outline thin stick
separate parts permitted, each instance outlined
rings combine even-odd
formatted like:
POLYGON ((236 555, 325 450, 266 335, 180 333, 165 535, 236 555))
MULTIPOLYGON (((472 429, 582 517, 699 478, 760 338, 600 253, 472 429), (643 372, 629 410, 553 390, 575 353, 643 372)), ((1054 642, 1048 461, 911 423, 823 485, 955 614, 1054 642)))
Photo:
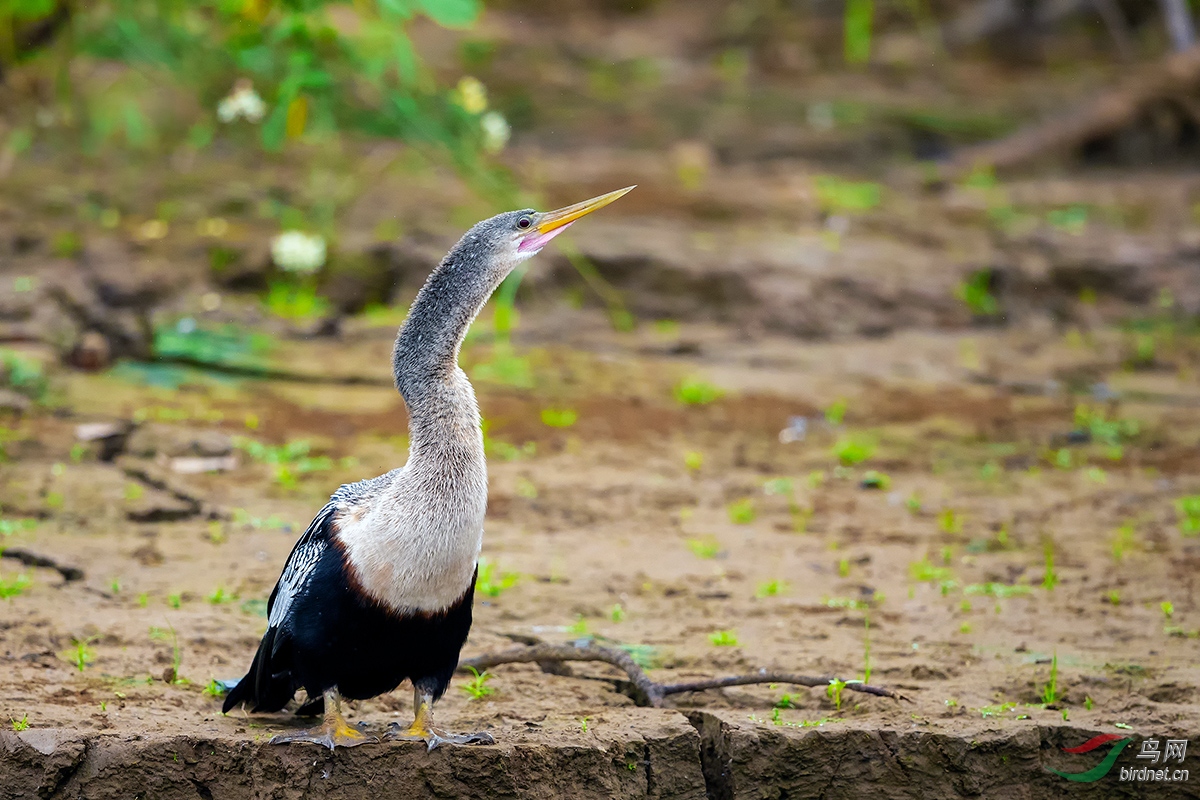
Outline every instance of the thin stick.
MULTIPOLYGON (((590 642, 578 644, 535 644, 511 649, 466 660, 460 664, 459 671, 467 672, 469 667, 481 671, 501 664, 514 663, 579 661, 597 661, 607 663, 625 671, 641 697, 635 698, 640 706, 661 707, 664 698, 668 695, 734 686, 773 683, 780 683, 812 687, 829 685, 835 679, 827 676, 820 677, 762 671, 750 675, 734 676, 682 683, 662 684, 652 681, 641 667, 623 650, 601 646, 590 642)), ((845 682, 844 689, 901 700, 909 700, 905 696, 888 689, 858 682, 845 682)))

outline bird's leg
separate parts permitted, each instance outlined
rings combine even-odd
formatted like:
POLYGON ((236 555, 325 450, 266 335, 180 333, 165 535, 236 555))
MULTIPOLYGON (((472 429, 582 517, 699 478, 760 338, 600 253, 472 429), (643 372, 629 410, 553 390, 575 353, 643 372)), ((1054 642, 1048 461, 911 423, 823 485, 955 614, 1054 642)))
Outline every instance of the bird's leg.
POLYGON ((322 745, 332 750, 337 746, 350 747, 370 742, 377 742, 378 738, 366 734, 346 721, 341 712, 341 695, 335 687, 324 691, 324 719, 321 726, 311 729, 280 734, 270 739, 270 744, 284 744, 294 742, 312 743, 322 745))
POLYGON ((422 741, 426 743, 427 749, 431 751, 442 744, 495 744, 494 738, 488 732, 481 732, 466 734, 452 734, 434 726, 432 716, 433 694, 420 686, 414 684, 414 721, 407 729, 403 729, 399 723, 391 723, 384 739, 394 741, 422 741))

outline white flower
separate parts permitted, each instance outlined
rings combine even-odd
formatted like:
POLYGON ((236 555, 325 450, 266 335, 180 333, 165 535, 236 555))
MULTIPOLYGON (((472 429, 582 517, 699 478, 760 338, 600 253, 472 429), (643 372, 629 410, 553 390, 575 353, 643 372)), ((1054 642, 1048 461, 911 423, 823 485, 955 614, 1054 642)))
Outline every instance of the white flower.
POLYGON ((271 247, 272 260, 281 270, 299 274, 310 274, 316 271, 326 262, 326 242, 320 235, 309 235, 299 231, 287 231, 274 238, 271 247))
POLYGON ((479 80, 471 76, 465 76, 458 82, 456 102, 470 114, 480 114, 487 109, 487 99, 486 88, 479 80))
POLYGON ((511 133, 511 128, 502 114, 496 111, 489 111, 480 117, 480 123, 483 134, 483 148, 489 152, 496 153, 502 150, 510 139, 511 133))
POLYGON ((224 123, 230 123, 241 117, 252 123, 259 123, 265 115, 266 107, 264 102, 254 89, 252 82, 248 79, 242 78, 236 82, 230 94, 219 102, 217 113, 219 120, 224 123))

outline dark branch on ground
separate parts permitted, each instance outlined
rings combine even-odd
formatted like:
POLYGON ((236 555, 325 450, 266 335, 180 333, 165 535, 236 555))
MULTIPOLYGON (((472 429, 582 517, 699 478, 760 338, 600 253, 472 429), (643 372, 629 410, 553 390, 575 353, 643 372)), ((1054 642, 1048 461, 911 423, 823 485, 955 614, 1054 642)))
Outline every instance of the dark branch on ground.
POLYGON ((84 571, 76 567, 62 565, 49 557, 43 556, 21 549, 8 548, 0 552, 0 557, 15 559, 28 566, 33 567, 54 569, 60 573, 66 582, 84 579, 85 575, 84 571))
MULTIPOLYGON (((665 697, 674 694, 745 685, 779 683, 812 687, 829 685, 835 678, 831 676, 808 676, 762 670, 748 675, 732 676, 680 683, 663 684, 653 681, 628 653, 620 649, 601 646, 591 642, 575 644, 559 644, 537 643, 472 658, 460 662, 459 671, 474 669, 481 672, 495 666, 512 663, 538 663, 547 671, 554 671, 552 665, 570 661, 587 661, 607 663, 625 672, 634 687, 634 698, 639 706, 660 707, 665 697)), ((909 699, 892 690, 859 682, 847 682, 843 689, 901 700, 909 699)))

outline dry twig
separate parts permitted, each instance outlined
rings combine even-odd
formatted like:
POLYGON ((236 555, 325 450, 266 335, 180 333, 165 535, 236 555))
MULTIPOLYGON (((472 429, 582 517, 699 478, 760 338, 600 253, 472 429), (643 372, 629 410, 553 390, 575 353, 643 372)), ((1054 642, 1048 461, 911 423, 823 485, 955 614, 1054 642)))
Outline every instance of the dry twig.
MULTIPOLYGON (((807 676, 761 670, 750 675, 732 676, 690 682, 663 684, 653 681, 628 653, 622 650, 598 645, 593 642, 575 644, 559 644, 537 643, 485 655, 463 661, 458 669, 465 672, 470 668, 480 671, 502 664, 515 663, 529 663, 550 664, 568 661, 591 661, 607 663, 624 671, 632 683, 637 695, 634 699, 640 706, 661 707, 664 698, 669 695, 742 685, 780 683, 812 687, 829 685, 835 678, 828 676, 807 676)), ((857 682, 847 682, 843 689, 901 700, 909 700, 903 695, 885 688, 857 682)))

